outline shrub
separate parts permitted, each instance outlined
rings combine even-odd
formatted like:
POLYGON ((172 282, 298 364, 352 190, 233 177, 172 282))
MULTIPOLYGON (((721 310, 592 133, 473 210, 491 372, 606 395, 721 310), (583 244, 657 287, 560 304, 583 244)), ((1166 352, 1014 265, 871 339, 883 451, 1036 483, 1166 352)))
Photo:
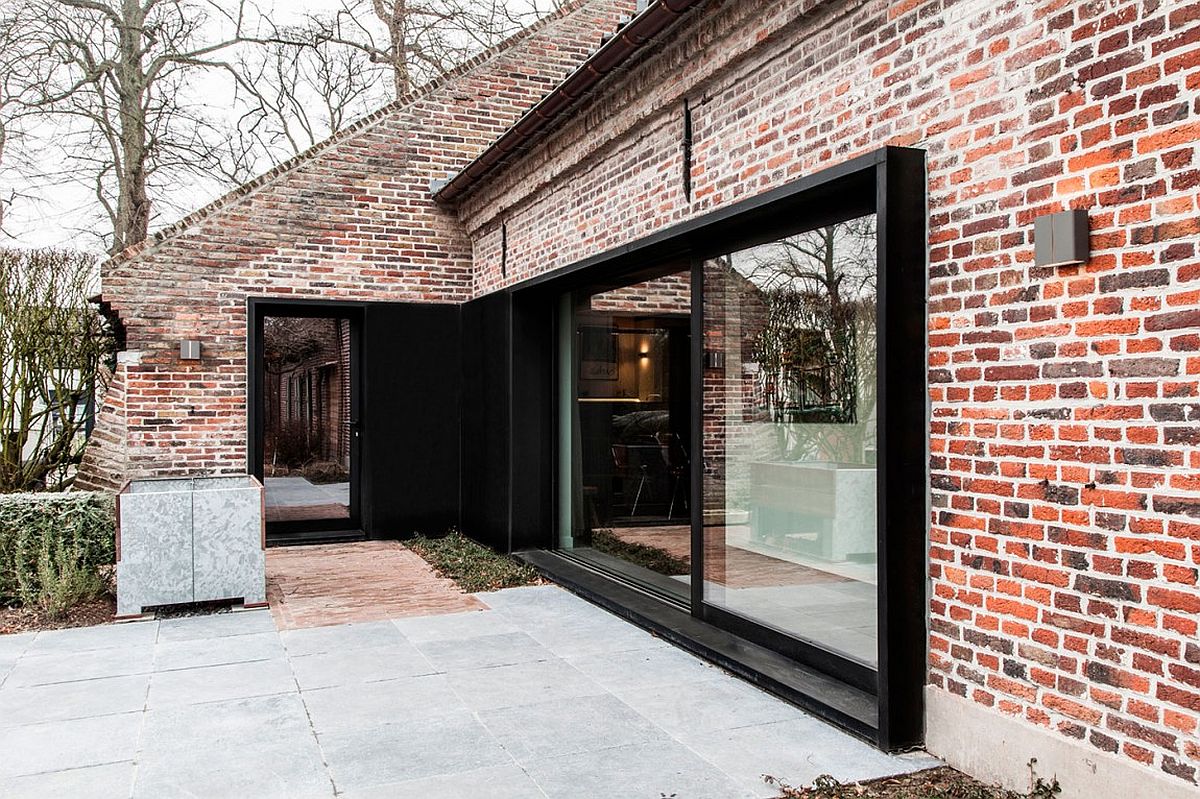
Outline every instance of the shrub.
POLYGON ((65 493, 13 494, 0 495, 0 604, 17 604, 37 606, 53 615, 58 615, 79 602, 96 597, 104 590, 115 558, 115 516, 112 498, 102 493, 69 492, 65 493))
POLYGON ((499 590, 505 588, 539 584, 541 580, 536 570, 507 555, 501 554, 467 537, 454 528, 443 536, 431 538, 419 535, 405 542, 406 546, 427 561, 440 576, 453 580, 465 592, 470 593, 499 590))

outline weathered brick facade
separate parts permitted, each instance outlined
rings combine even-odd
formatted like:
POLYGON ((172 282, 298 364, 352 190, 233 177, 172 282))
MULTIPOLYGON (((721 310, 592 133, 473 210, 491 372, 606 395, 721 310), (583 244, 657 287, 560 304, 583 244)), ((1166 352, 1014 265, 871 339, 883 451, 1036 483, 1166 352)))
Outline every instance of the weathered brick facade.
MULTIPOLYGON (((127 473, 244 468, 244 297, 247 293, 460 301, 585 258, 889 143, 921 148, 928 153, 929 226, 930 586, 929 679, 932 695, 953 695, 1090 752, 1190 788, 1200 779, 1200 299, 1200 2, 1180 0, 711 0, 688 15, 649 52, 610 79, 571 116, 472 191, 452 214, 428 201, 428 177, 458 167, 547 86, 545 76, 575 64, 612 18, 591 6, 553 22, 495 61, 382 116, 171 238, 107 268, 104 292, 129 325, 130 347, 142 355, 122 365, 127 473), (1089 210, 1092 258, 1082 267, 1040 268, 1033 265, 1033 218, 1065 207, 1089 210), (202 339, 216 357, 197 375, 175 360, 172 350, 183 337, 202 339), (683 99, 693 110, 692 198, 683 193, 683 99), (528 66, 535 53, 549 60, 536 77, 528 66), (460 116, 467 109, 478 122, 463 136, 460 116)), ((118 390, 104 412, 121 417, 118 390)))
POLYGON ((776 2, 707 3, 531 152, 485 180, 460 206, 475 248, 478 293, 592 255, 887 143, 924 148, 929 155, 929 379, 931 404, 930 682, 933 686, 1194 784, 1200 764, 1200 588, 1200 464, 1195 446, 1200 439, 1200 268, 1197 193, 1200 183, 1200 4, 1193 2, 941 2, 776 2), (1035 215, 1069 207, 1090 210, 1092 258, 1084 267, 1034 268, 1031 224, 1035 215), (686 199, 681 172, 684 98, 694 113, 693 199, 686 199), (499 224, 507 232, 506 279, 499 276, 499 224))
POLYGON ((593 51, 635 2, 576 2, 510 41, 480 56, 437 83, 399 101, 162 232, 143 245, 106 263, 102 269, 102 295, 126 325, 127 347, 101 411, 101 432, 87 456, 79 486, 113 488, 130 477, 246 471, 246 297, 460 302, 473 295, 471 245, 454 214, 433 203, 430 183, 462 167, 593 51), (198 362, 180 361, 177 347, 182 339, 199 339, 205 356, 198 362))

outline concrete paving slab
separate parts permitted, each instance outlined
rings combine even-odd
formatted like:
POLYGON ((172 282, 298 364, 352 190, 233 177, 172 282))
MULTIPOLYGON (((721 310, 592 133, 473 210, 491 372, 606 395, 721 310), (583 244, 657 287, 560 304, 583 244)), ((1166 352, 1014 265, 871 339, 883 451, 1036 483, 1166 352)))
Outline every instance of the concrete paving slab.
POLYGON ((615 691, 616 696, 640 713, 673 735, 699 730, 722 730, 777 721, 791 720, 806 717, 803 711, 731 676, 723 678, 629 690, 615 691))
POLYGON ((236 747, 213 748, 189 752, 186 756, 172 755, 168 757, 143 756, 139 762, 133 794, 136 799, 161 799, 165 797, 252 797, 256 799, 325 799, 334 797, 334 791, 316 745, 302 746, 292 741, 268 741, 246 742, 236 747))
POLYGON ((85 651, 149 646, 156 643, 159 622, 152 620, 44 631, 38 633, 24 655, 41 655, 59 653, 77 654, 85 651))
POLYGON ((203 616, 172 618, 159 621, 158 643, 218 638, 261 633, 276 633, 276 626, 268 610, 264 609, 219 613, 203 616))
POLYGON ((29 633, 24 633, 0 635, 0 661, 8 659, 14 660, 25 653, 36 637, 36 633, 31 632, 29 633))
POLYGON ((150 678, 147 674, 26 687, 18 687, 0 690, 0 727, 41 723, 141 711, 145 707, 150 678))
POLYGON ((77 768, 23 776, 0 780, 0 795, 8 799, 34 799, 84 797, 91 799, 129 799, 133 785, 135 766, 132 761, 77 768))
POLYGON ((180 755, 199 749, 246 746, 248 742, 293 740, 304 741, 313 737, 306 709, 298 694, 287 693, 148 710, 145 716, 141 754, 163 756, 173 753, 180 755))
POLYGON ((725 671, 663 641, 660 646, 617 652, 566 657, 565 660, 608 690, 617 691, 668 686, 729 677, 725 671))
POLYGON ((149 673, 153 668, 154 646, 146 645, 88 650, 72 653, 66 651, 39 655, 28 654, 19 659, 4 684, 5 689, 74 681, 89 680, 149 673))
POLYGON ((487 636, 520 631, 517 626, 498 614, 479 611, 425 616, 417 616, 393 620, 394 624, 409 641, 418 644, 434 641, 459 640, 482 636, 487 636))
POLYGON ((447 675, 451 686, 469 707, 475 710, 485 710, 551 701, 565 701, 606 693, 601 686, 564 661, 556 658, 548 660, 451 673, 447 675))
POLYGON ((338 792, 351 792, 374 786, 433 776, 457 774, 489 766, 512 764, 512 758, 470 712, 462 712, 399 724, 388 724, 371 728, 321 734, 319 740, 338 792))
POLYGON ((138 712, 0 728, 0 779, 100 765, 133 760, 137 749, 139 732, 142 722, 142 714, 138 712))
POLYGON ((546 795, 517 764, 484 768, 458 774, 437 776, 355 790, 341 794, 345 799, 431 799, 478 799, 485 794, 488 799, 545 799, 546 795))
POLYGON ((643 630, 601 611, 601 616, 592 615, 582 618, 549 619, 535 623, 517 621, 518 625, 532 637, 559 657, 576 657, 591 654, 603 654, 655 647, 660 644, 660 639, 643 630))
POLYGON ((526 764, 535 760, 582 752, 594 752, 626 745, 670 740, 665 732, 611 694, 573 698, 566 713, 562 702, 542 703, 482 711, 478 717, 519 764, 526 764))
POLYGON ((527 772, 550 799, 659 799, 672 796, 689 799, 736 799, 755 795, 749 786, 740 785, 727 775, 675 740, 648 744, 636 744, 594 752, 585 752, 539 760, 524 765, 527 772))
POLYGON ((829 774, 841 781, 852 781, 896 774, 896 759, 811 717, 715 731, 679 734, 679 739, 706 760, 744 784, 760 786, 757 795, 764 798, 779 796, 779 791, 768 786, 763 775, 768 774, 794 786, 806 785, 822 774, 829 774))
POLYGON ((583 599, 555 585, 543 585, 541 586, 529 586, 507 589, 491 592, 480 592, 473 595, 494 610, 509 610, 517 608, 525 608, 550 612, 573 608, 580 609, 595 609, 595 606, 583 599))
POLYGON ((154 666, 156 672, 262 660, 285 658, 285 651, 277 633, 273 631, 259 633, 161 642, 157 648, 154 666))
POLYGON ((326 504, 349 504, 349 483, 313 483, 303 477, 270 477, 265 480, 265 499, 267 507, 297 507, 326 504))
POLYGON ((410 643, 405 642, 367 649, 329 652, 290 658, 291 666, 301 690, 306 690, 436 673, 437 669, 410 643))
POLYGON ((333 652, 339 652, 390 645, 400 645, 406 643, 406 639, 391 621, 376 621, 281 631, 280 636, 289 653, 292 657, 333 652))
POLYGON ((467 711, 467 706, 452 689, 446 676, 442 674, 427 675, 304 691, 302 695, 313 728, 319 733, 371 728, 388 723, 402 724, 418 719, 467 711))
POLYGON ((295 680, 286 660, 276 659, 161 672, 152 677, 147 708, 152 709, 293 692, 297 689, 295 680))
POLYGON ((454 640, 430 641, 416 645, 422 653, 439 671, 462 671, 550 659, 555 656, 547 649, 522 631, 454 640))
POLYGON ((248 613, 163 621, 151 643, 148 634, 113 625, 61 638, 32 636, 1 638, 0 697, 0 796, 128 796, 136 762, 135 796, 329 797, 334 795, 404 797, 644 797, 768 796, 761 774, 773 774, 796 784, 826 771, 850 778, 916 770, 938 761, 880 752, 554 586, 481 594, 498 609, 277 632, 266 627, 267 614, 248 613))

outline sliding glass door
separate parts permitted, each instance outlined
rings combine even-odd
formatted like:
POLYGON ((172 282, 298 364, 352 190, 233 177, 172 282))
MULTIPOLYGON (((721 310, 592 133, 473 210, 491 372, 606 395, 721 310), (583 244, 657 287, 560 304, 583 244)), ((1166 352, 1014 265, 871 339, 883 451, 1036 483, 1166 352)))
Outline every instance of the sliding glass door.
POLYGON ((909 745, 920 740, 927 588, 927 468, 925 171, 920 151, 887 148, 705 215, 525 288, 525 307, 547 314, 557 297, 557 361, 544 389, 556 392, 557 556, 569 579, 663 628, 752 672, 756 671, 873 733, 883 748, 909 745), (775 655, 790 660, 796 669, 779 668, 775 655))
POLYGON ((857 665, 865 673, 878 667, 877 481, 878 422, 876 217, 872 213, 703 259, 696 269, 702 280, 702 417, 698 421, 700 458, 692 458, 691 269, 615 285, 589 285, 562 296, 560 308, 560 549, 591 566, 686 605, 710 620, 724 614, 857 665), (691 508, 692 462, 703 464, 700 508, 691 508), (699 536, 703 563, 693 564, 693 541, 699 536))
POLYGON ((703 264, 703 324, 705 344, 703 446, 705 452, 703 602, 873 669, 878 663, 877 521, 876 516, 878 431, 876 353, 877 270, 875 217, 870 214, 707 259, 703 264))
POLYGON ((676 601, 686 601, 690 591, 691 560, 690 353, 690 274, 687 270, 640 279, 625 285, 591 285, 568 293, 561 300, 559 315, 560 488, 559 549, 591 566, 676 601))

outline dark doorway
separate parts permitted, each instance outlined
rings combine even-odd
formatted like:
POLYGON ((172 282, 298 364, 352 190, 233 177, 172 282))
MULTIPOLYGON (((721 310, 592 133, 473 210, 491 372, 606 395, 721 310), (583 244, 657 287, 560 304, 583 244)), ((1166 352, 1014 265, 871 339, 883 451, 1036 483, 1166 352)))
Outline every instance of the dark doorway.
POLYGON ((358 322, 350 313, 326 306, 276 306, 256 315, 254 373, 257 427, 252 448, 253 467, 265 486, 265 513, 268 535, 272 543, 336 534, 358 535, 362 528, 359 510, 359 413, 358 322))

